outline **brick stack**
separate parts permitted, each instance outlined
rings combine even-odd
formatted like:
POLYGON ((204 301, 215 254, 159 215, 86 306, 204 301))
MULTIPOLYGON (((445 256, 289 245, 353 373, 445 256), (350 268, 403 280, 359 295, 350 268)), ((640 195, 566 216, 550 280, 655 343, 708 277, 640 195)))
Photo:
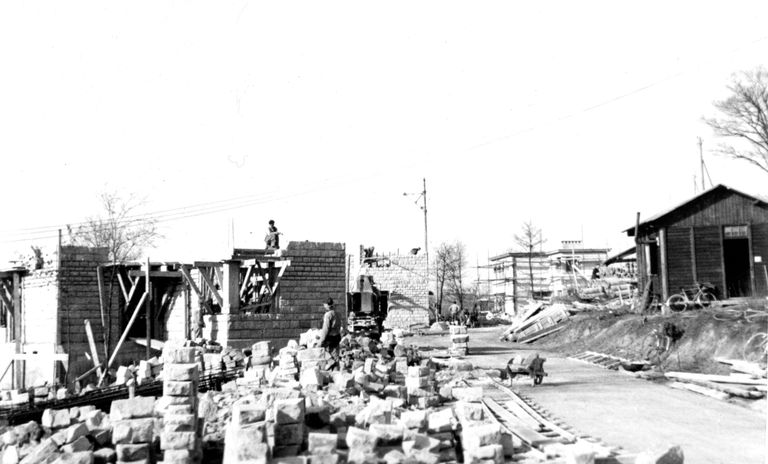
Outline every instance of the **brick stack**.
POLYGON ((296 456, 299 452, 304 440, 305 398, 297 397, 299 398, 276 399, 273 404, 274 424, 274 446, 272 450, 273 457, 296 456))
POLYGON ((164 452, 164 462, 176 464, 199 462, 202 456, 201 439, 201 429, 198 425, 198 401, 197 394, 199 382, 199 365, 196 361, 197 355, 197 349, 193 347, 173 349, 168 354, 164 370, 163 401, 166 406, 163 431, 161 437, 161 448, 164 452))
POLYGON ((112 441, 115 446, 117 463, 125 463, 138 464, 154 462, 152 454, 152 444, 154 440, 154 415, 155 399, 151 397, 136 397, 131 399, 117 400, 112 402, 109 416, 113 426, 112 431, 112 441))
POLYGON ((267 422, 265 422, 265 411, 261 406, 246 404, 235 404, 233 407, 231 423, 226 428, 223 464, 264 464, 268 463, 269 452, 267 422))
POLYGON ((299 372, 298 366, 296 360, 296 350, 287 346, 280 349, 279 356, 279 363, 277 369, 277 378, 285 380, 295 380, 297 375, 299 372))
POLYGON ((504 450, 501 442, 502 440, 501 429, 498 424, 481 424, 462 429, 462 444, 465 464, 504 464, 504 450))
POLYGON ((407 393, 408 404, 423 409, 433 406, 439 405, 439 396, 435 394, 434 383, 433 377, 428 366, 409 366, 405 381, 405 385, 407 393))
POLYGON ((452 356, 459 357, 467 356, 468 351, 468 340, 469 338, 466 325, 451 325, 449 327, 451 339, 451 346, 448 353, 452 356))

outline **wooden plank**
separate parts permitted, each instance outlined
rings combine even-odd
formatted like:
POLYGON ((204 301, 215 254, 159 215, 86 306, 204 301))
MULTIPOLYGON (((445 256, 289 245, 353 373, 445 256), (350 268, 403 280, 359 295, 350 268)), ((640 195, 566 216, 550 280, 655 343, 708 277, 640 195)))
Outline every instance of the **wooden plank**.
MULTIPOLYGON (((167 278, 180 278, 182 274, 178 271, 150 271, 149 273, 150 277, 167 278)), ((144 277, 148 274, 146 271, 138 270, 132 270, 128 273, 132 277, 144 277)))
POLYGON ((98 289, 99 301, 100 316, 102 327, 106 327, 104 306, 104 299, 103 276, 103 268, 101 265, 97 265, 96 271, 97 277, 97 285, 98 289))
POLYGON ((276 281, 273 288, 271 293, 274 295, 277 291, 280 281, 286 269, 286 267, 281 267, 279 272, 276 278, 276 281))
POLYGON ((493 414, 497 416, 509 431, 530 446, 538 448, 546 444, 559 443, 563 443, 564 439, 550 438, 545 436, 528 426, 520 419, 504 408, 491 398, 485 398, 481 401, 490 409, 493 414))
POLYGON ((99 378, 101 377, 100 362, 90 322, 87 318, 84 322, 86 333, 88 340, 92 359, 99 378))
POLYGON ((200 300, 203 300, 203 296, 200 290, 194 281, 189 273, 189 271, 185 265, 181 265, 179 269, 182 275, 187 282, 196 294, 200 300))
POLYGON ((728 394, 697 385, 692 384, 688 383, 677 382, 673 382, 669 384, 669 386, 676 389, 685 390, 691 391, 720 400, 725 400, 729 398, 728 394))
POLYGON ((265 274, 265 270, 261 266, 258 260, 255 264, 255 265, 259 272, 265 284, 266 289, 267 289, 270 294, 271 297, 272 293, 272 290, 270 285, 268 285, 269 280, 268 275, 265 274))
POLYGON ((767 380, 761 379, 750 379, 740 376, 735 376, 715 375, 681 372, 666 372, 665 375, 669 378, 681 380, 696 380, 720 383, 751 385, 764 385, 768 384, 767 380))
POLYGON ((220 307, 223 307, 223 299, 220 294, 216 289, 213 284, 210 277, 206 273, 204 270, 201 270, 200 274, 203 279, 207 285, 212 294, 218 303, 220 307))
POLYGON ((213 266, 216 278, 220 288, 223 289, 224 287, 224 282, 222 265, 217 265, 219 266, 213 266))
POLYGON ((147 295, 145 313, 145 318, 146 338, 148 342, 145 352, 145 359, 148 360, 151 358, 151 352, 149 344, 149 340, 151 340, 152 334, 152 306, 153 296, 151 278, 151 264, 149 258, 147 258, 146 275, 145 277, 146 281, 146 293, 147 295))
POLYGON ((7 309, 11 312, 13 312, 13 306, 11 302, 11 293, 8 289, 6 283, 0 279, 0 299, 4 304, 7 309))
POLYGON ((740 372, 752 375, 752 376, 765 378, 767 375, 766 369, 762 368, 759 364, 751 362, 735 359, 728 359, 719 357, 715 357, 715 361, 724 364, 730 365, 732 371, 740 372))
POLYGON ((489 376, 488 377, 495 387, 505 392, 509 395, 511 400, 518 404, 523 410, 540 423, 544 424, 545 427, 556 432, 568 442, 576 442, 576 436, 553 423, 540 414, 532 408, 524 401, 511 389, 495 379, 489 376))

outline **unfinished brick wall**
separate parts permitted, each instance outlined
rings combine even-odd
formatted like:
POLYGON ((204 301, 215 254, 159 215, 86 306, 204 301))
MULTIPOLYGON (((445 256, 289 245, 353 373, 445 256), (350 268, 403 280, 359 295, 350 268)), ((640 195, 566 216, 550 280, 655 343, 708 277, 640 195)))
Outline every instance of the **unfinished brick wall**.
POLYGON ((204 338, 215 340, 224 345, 245 348, 260 340, 272 340, 274 346, 281 347, 291 339, 298 339, 299 334, 310 328, 320 326, 323 314, 322 305, 329 296, 334 299, 339 316, 345 321, 346 313, 346 249, 343 243, 290 242, 283 256, 291 261, 282 278, 279 288, 279 308, 277 312, 268 314, 222 314, 205 316, 204 338))
POLYGON ((369 266, 365 264, 361 265, 359 275, 372 275, 378 290, 390 291, 389 304, 389 310, 385 324, 389 327, 407 328, 416 325, 425 325, 429 324, 428 296, 427 259, 425 254, 417 255, 392 255, 384 256, 369 266))

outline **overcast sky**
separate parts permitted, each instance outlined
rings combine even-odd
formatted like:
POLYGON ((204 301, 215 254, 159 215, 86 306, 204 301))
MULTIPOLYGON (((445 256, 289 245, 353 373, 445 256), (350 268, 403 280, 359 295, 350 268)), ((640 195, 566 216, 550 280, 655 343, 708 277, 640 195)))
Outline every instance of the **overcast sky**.
POLYGON ((165 237, 150 254, 154 260, 227 258, 232 223, 237 247, 262 247, 267 220, 274 219, 287 240, 346 242, 351 252, 362 244, 387 252, 423 246, 423 214, 406 192, 420 192, 424 176, 427 180, 430 247, 455 239, 467 243, 473 262, 512 248, 512 236, 527 219, 541 227, 550 247, 583 237, 586 246, 621 248, 631 243, 620 232, 633 224, 636 210, 648 217, 695 194, 693 177, 699 175, 697 136, 703 137, 705 158, 712 180, 755 194, 768 194, 768 176, 747 165, 712 156, 717 141, 700 118, 713 115, 712 101, 724 97, 731 73, 764 64, 768 53, 768 2, 450 2, 162 2, 4 2, 0 4, 0 180, 4 193, 0 239, 0 261, 33 244, 54 248, 56 227, 99 213, 99 194, 107 189, 146 198, 144 213, 204 204, 223 211, 159 223, 165 237), (47 226, 38 236, 19 229, 47 226), (243 197, 236 210, 223 200, 243 197))

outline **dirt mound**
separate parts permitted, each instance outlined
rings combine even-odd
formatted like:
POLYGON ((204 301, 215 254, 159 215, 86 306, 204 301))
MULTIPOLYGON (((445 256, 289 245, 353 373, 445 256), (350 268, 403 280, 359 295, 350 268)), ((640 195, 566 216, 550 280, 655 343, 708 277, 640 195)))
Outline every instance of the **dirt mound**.
POLYGON ((768 318, 756 313, 746 313, 751 316, 745 319, 743 310, 715 311, 699 310, 668 316, 612 315, 604 313, 587 313, 574 316, 564 330, 551 335, 535 344, 544 348, 574 354, 589 350, 636 360, 644 359, 648 349, 656 343, 652 333, 655 328, 661 330, 666 322, 670 322, 685 331, 682 336, 662 358, 663 369, 728 374, 729 367, 715 362, 714 357, 744 359, 744 345, 752 335, 758 332, 768 332, 768 318))

